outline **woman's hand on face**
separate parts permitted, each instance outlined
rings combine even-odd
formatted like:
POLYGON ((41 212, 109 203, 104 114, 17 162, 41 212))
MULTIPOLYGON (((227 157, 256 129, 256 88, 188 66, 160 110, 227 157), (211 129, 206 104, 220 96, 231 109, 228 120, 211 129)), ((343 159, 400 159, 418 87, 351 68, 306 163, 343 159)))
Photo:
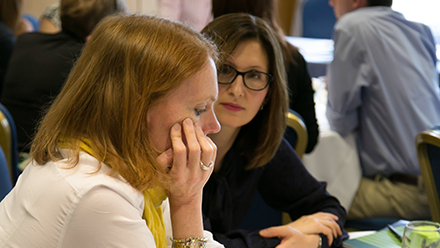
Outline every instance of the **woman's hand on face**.
MULTIPOLYGON (((323 234, 327 237, 329 246, 332 244, 334 237, 341 236, 342 232, 337 222, 338 217, 332 214, 328 213, 319 212, 311 215, 303 216, 297 220, 293 222, 286 225, 296 230, 305 235, 314 235, 323 234)), ((278 237, 276 230, 270 232, 275 232, 273 237, 278 237)), ((272 229, 269 228, 265 230, 272 229)))
POLYGON ((188 118, 183 121, 181 125, 177 123, 171 128, 171 136, 173 155, 173 162, 169 173, 171 177, 171 182, 169 194, 170 204, 180 206, 189 204, 195 201, 201 203, 203 187, 206 183, 213 170, 213 166, 208 171, 201 168, 201 161, 206 165, 210 165, 211 161, 215 161, 216 154, 217 150, 216 146, 209 137, 205 136, 199 124, 193 124, 192 120, 188 118), (186 145, 184 141, 186 139, 186 145))
POLYGON ((312 247, 310 248, 318 247, 319 241, 320 238, 318 234, 305 234, 294 228, 289 225, 284 225, 282 226, 272 227, 260 231, 260 235, 263 237, 268 238, 278 237, 277 238, 281 239, 281 243, 275 248, 297 248, 312 247))

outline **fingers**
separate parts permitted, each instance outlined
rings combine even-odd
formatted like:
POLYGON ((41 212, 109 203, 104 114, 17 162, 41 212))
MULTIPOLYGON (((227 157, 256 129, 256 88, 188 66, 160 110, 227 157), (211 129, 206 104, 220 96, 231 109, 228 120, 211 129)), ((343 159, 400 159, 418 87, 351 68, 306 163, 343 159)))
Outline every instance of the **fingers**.
POLYGON ((198 140, 197 140, 195 127, 191 119, 187 118, 182 122, 185 137, 187 142, 188 156, 188 169, 191 171, 193 175, 195 175, 200 172, 200 160, 201 148, 198 140))
POLYGON ((299 219, 289 224, 289 225, 305 234, 322 234, 326 236, 330 245, 333 241, 335 237, 343 234, 337 222, 338 217, 332 214, 328 213, 319 212, 308 216, 303 216, 299 219))
POLYGON ((330 213, 319 212, 314 214, 313 215, 320 218, 326 218, 331 219, 336 221, 339 220, 338 216, 335 215, 330 213))
POLYGON ((336 221, 339 219, 336 215, 329 213, 324 213, 320 212, 316 214, 315 214, 318 219, 319 222, 325 226, 331 229, 334 237, 340 236, 343 234, 339 225, 336 221))
POLYGON ((178 174, 180 174, 184 172, 186 166, 187 154, 186 147, 184 143, 183 144, 182 133, 182 129, 181 124, 177 123, 172 126, 170 134, 172 143, 173 155, 173 167, 171 171, 171 173, 178 174))
POLYGON ((319 235, 304 235, 297 237, 293 237, 289 239, 285 239, 281 241, 280 245, 279 245, 274 248, 305 248, 303 247, 311 248, 318 247, 319 241, 319 235))
POLYGON ((197 123, 193 126, 195 126, 196 135, 200 146, 201 148, 201 154, 200 161, 201 161, 207 166, 211 166, 212 168, 216 157, 216 153, 217 149, 216 145, 213 143, 211 139, 206 136, 198 123, 197 123))
MULTIPOLYGON (((328 223, 330 222, 326 219, 328 217, 326 216, 317 216, 313 215, 313 219, 315 223, 316 223, 318 228, 318 232, 315 234, 319 234, 320 233, 326 236, 330 247, 333 242, 333 238, 337 236, 336 233, 332 227, 334 227, 328 223), (326 223, 327 225, 323 224, 326 223)), ((334 220, 333 223, 335 223, 334 220)))
POLYGON ((184 181, 198 181, 206 183, 212 171, 211 169, 206 170, 202 170, 201 165, 202 160, 204 165, 213 167, 213 162, 215 161, 217 149, 216 145, 208 137, 204 135, 203 131, 200 125, 196 123, 194 124, 190 118, 186 118, 181 124, 177 123, 173 125, 170 132, 173 154, 172 170, 170 170, 171 175, 175 178, 177 183, 184 183, 184 181), (207 171, 210 173, 203 173, 207 171))
POLYGON ((342 232, 338 224, 338 223, 333 220, 329 220, 323 219, 324 220, 320 220, 320 223, 327 227, 331 229, 334 236, 335 237, 342 235, 342 232))
POLYGON ((326 213, 318 213, 316 214, 315 215, 315 221, 318 223, 322 226, 322 231, 321 233, 325 235, 327 237, 329 246, 333 243, 334 238, 339 236, 343 234, 340 228, 338 222, 337 224, 338 217, 332 214, 326 213))
POLYGON ((206 136, 205 137, 207 141, 214 150, 212 156, 212 161, 214 162, 213 167, 215 167, 215 163, 217 154, 217 147, 215 143, 214 143, 210 137, 206 136))
POLYGON ((319 230, 318 234, 321 233, 327 237, 328 243, 330 247, 333 242, 334 237, 332 229, 324 225, 318 220, 316 220, 316 221, 320 227, 319 230))
POLYGON ((170 132, 173 154, 173 166, 169 173, 171 179, 169 192, 170 204, 177 206, 181 206, 190 204, 201 201, 203 187, 208 179, 210 174, 206 173, 200 167, 201 148, 198 140, 196 136, 196 131, 192 120, 188 118, 183 121, 181 125, 177 123, 173 125, 170 132))
MULTIPOLYGON (((173 147, 173 149, 180 149, 182 154, 184 151, 182 150, 186 149, 187 157, 187 166, 194 174, 199 173, 200 169, 200 160, 207 166, 211 165, 215 161, 217 148, 215 144, 208 137, 204 135, 200 125, 197 123, 193 124, 192 120, 190 118, 186 118, 182 123, 181 127, 185 136, 186 142, 186 146, 183 142, 182 134, 177 133, 178 129, 173 127, 171 132, 171 136, 173 147)), ((179 159, 183 161, 183 154, 177 158, 179 159)))
POLYGON ((319 242, 319 235, 315 234, 311 235, 307 235, 292 227, 288 225, 283 225, 285 226, 280 226, 268 228, 260 231, 260 236, 267 238, 277 237, 281 239, 281 243, 275 248, 294 248, 313 247, 317 247, 319 242))
POLYGON ((280 226, 272 227, 265 229, 264 229, 259 232, 260 236, 267 238, 270 238, 277 237, 282 239, 285 238, 292 236, 296 236, 296 235, 301 236, 303 235, 301 232, 287 225, 283 225, 285 226, 280 226))

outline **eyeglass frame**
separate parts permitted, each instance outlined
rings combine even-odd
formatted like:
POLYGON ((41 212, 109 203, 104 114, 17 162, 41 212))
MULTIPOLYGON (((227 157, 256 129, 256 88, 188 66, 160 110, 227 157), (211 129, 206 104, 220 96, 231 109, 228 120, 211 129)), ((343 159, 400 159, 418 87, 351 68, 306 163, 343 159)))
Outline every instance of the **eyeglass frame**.
MULTIPOLYGON (((261 91, 267 88, 269 85, 274 79, 274 78, 271 74, 255 70, 250 70, 245 72, 241 72, 232 66, 228 65, 225 65, 233 69, 236 73, 236 74, 232 80, 228 83, 222 83, 218 81, 218 84, 225 85, 231 85, 237 78, 240 74, 242 77, 244 86, 250 90, 255 91, 261 91), (266 85, 261 89, 253 89, 248 86, 245 81, 245 75, 251 72, 256 72, 261 73, 267 76, 268 78, 266 85)), ((219 74, 218 72, 217 74, 219 74)))

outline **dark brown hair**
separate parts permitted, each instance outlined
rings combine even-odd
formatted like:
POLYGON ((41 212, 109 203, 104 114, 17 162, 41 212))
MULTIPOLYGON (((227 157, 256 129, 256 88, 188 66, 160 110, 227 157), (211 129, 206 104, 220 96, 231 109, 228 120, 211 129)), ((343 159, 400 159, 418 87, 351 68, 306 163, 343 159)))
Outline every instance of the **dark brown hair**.
POLYGON ((19 19, 20 13, 21 15, 22 0, 1 0, 0 3, 0 21, 4 23, 13 31, 15 31, 17 23, 19 19))
POLYGON ((212 0, 212 9, 213 17, 216 18, 222 15, 233 13, 246 13, 263 19, 267 21, 270 26, 275 30, 275 34, 280 43, 285 63, 285 67, 290 63, 297 64, 292 56, 291 57, 292 52, 298 49, 289 43, 288 43, 284 36, 282 29, 279 24, 277 6, 277 0, 212 0))
POLYGON ((380 6, 391 7, 393 2, 393 0, 367 0, 368 4, 368 6, 372 7, 373 6, 380 6))
POLYGON ((158 165, 156 160, 158 153, 151 141, 147 125, 147 113, 150 108, 166 97, 169 92, 181 85, 183 81, 198 72, 205 64, 208 58, 217 59, 216 48, 199 33, 188 27, 175 22, 150 16, 126 16, 119 15, 106 18, 98 25, 86 45, 77 63, 72 70, 65 85, 44 118, 32 144, 31 155, 36 162, 43 165, 50 161, 60 160, 60 143, 72 150, 69 158, 73 167, 79 162, 79 141, 85 141, 89 143, 95 157, 100 161, 110 166, 121 175, 134 187, 141 190, 158 185, 166 187, 165 183, 168 179, 165 169, 158 165))
POLYGON ((240 153, 246 156, 249 162, 246 169, 256 168, 264 165, 271 160, 278 148, 286 128, 286 114, 288 110, 288 95, 285 74, 285 70, 280 46, 273 30, 267 22, 257 17, 241 13, 230 14, 223 15, 215 19, 202 30, 202 33, 210 37, 218 47, 220 54, 218 68, 225 63, 240 42, 247 40, 254 40, 260 42, 268 56, 269 73, 273 75, 274 79, 270 84, 266 98, 267 102, 264 106, 250 122, 241 128, 236 143, 240 153))

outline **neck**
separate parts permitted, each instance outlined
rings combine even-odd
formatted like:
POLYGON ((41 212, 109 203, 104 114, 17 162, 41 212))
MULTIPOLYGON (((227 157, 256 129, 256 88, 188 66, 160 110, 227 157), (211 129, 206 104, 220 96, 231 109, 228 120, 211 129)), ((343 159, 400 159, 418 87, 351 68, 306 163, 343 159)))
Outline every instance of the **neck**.
POLYGON ((230 127, 222 127, 221 131, 215 134, 210 134, 209 136, 217 146, 217 155, 215 163, 214 171, 218 171, 221 167, 224 158, 226 154, 232 146, 240 130, 240 128, 230 127))

